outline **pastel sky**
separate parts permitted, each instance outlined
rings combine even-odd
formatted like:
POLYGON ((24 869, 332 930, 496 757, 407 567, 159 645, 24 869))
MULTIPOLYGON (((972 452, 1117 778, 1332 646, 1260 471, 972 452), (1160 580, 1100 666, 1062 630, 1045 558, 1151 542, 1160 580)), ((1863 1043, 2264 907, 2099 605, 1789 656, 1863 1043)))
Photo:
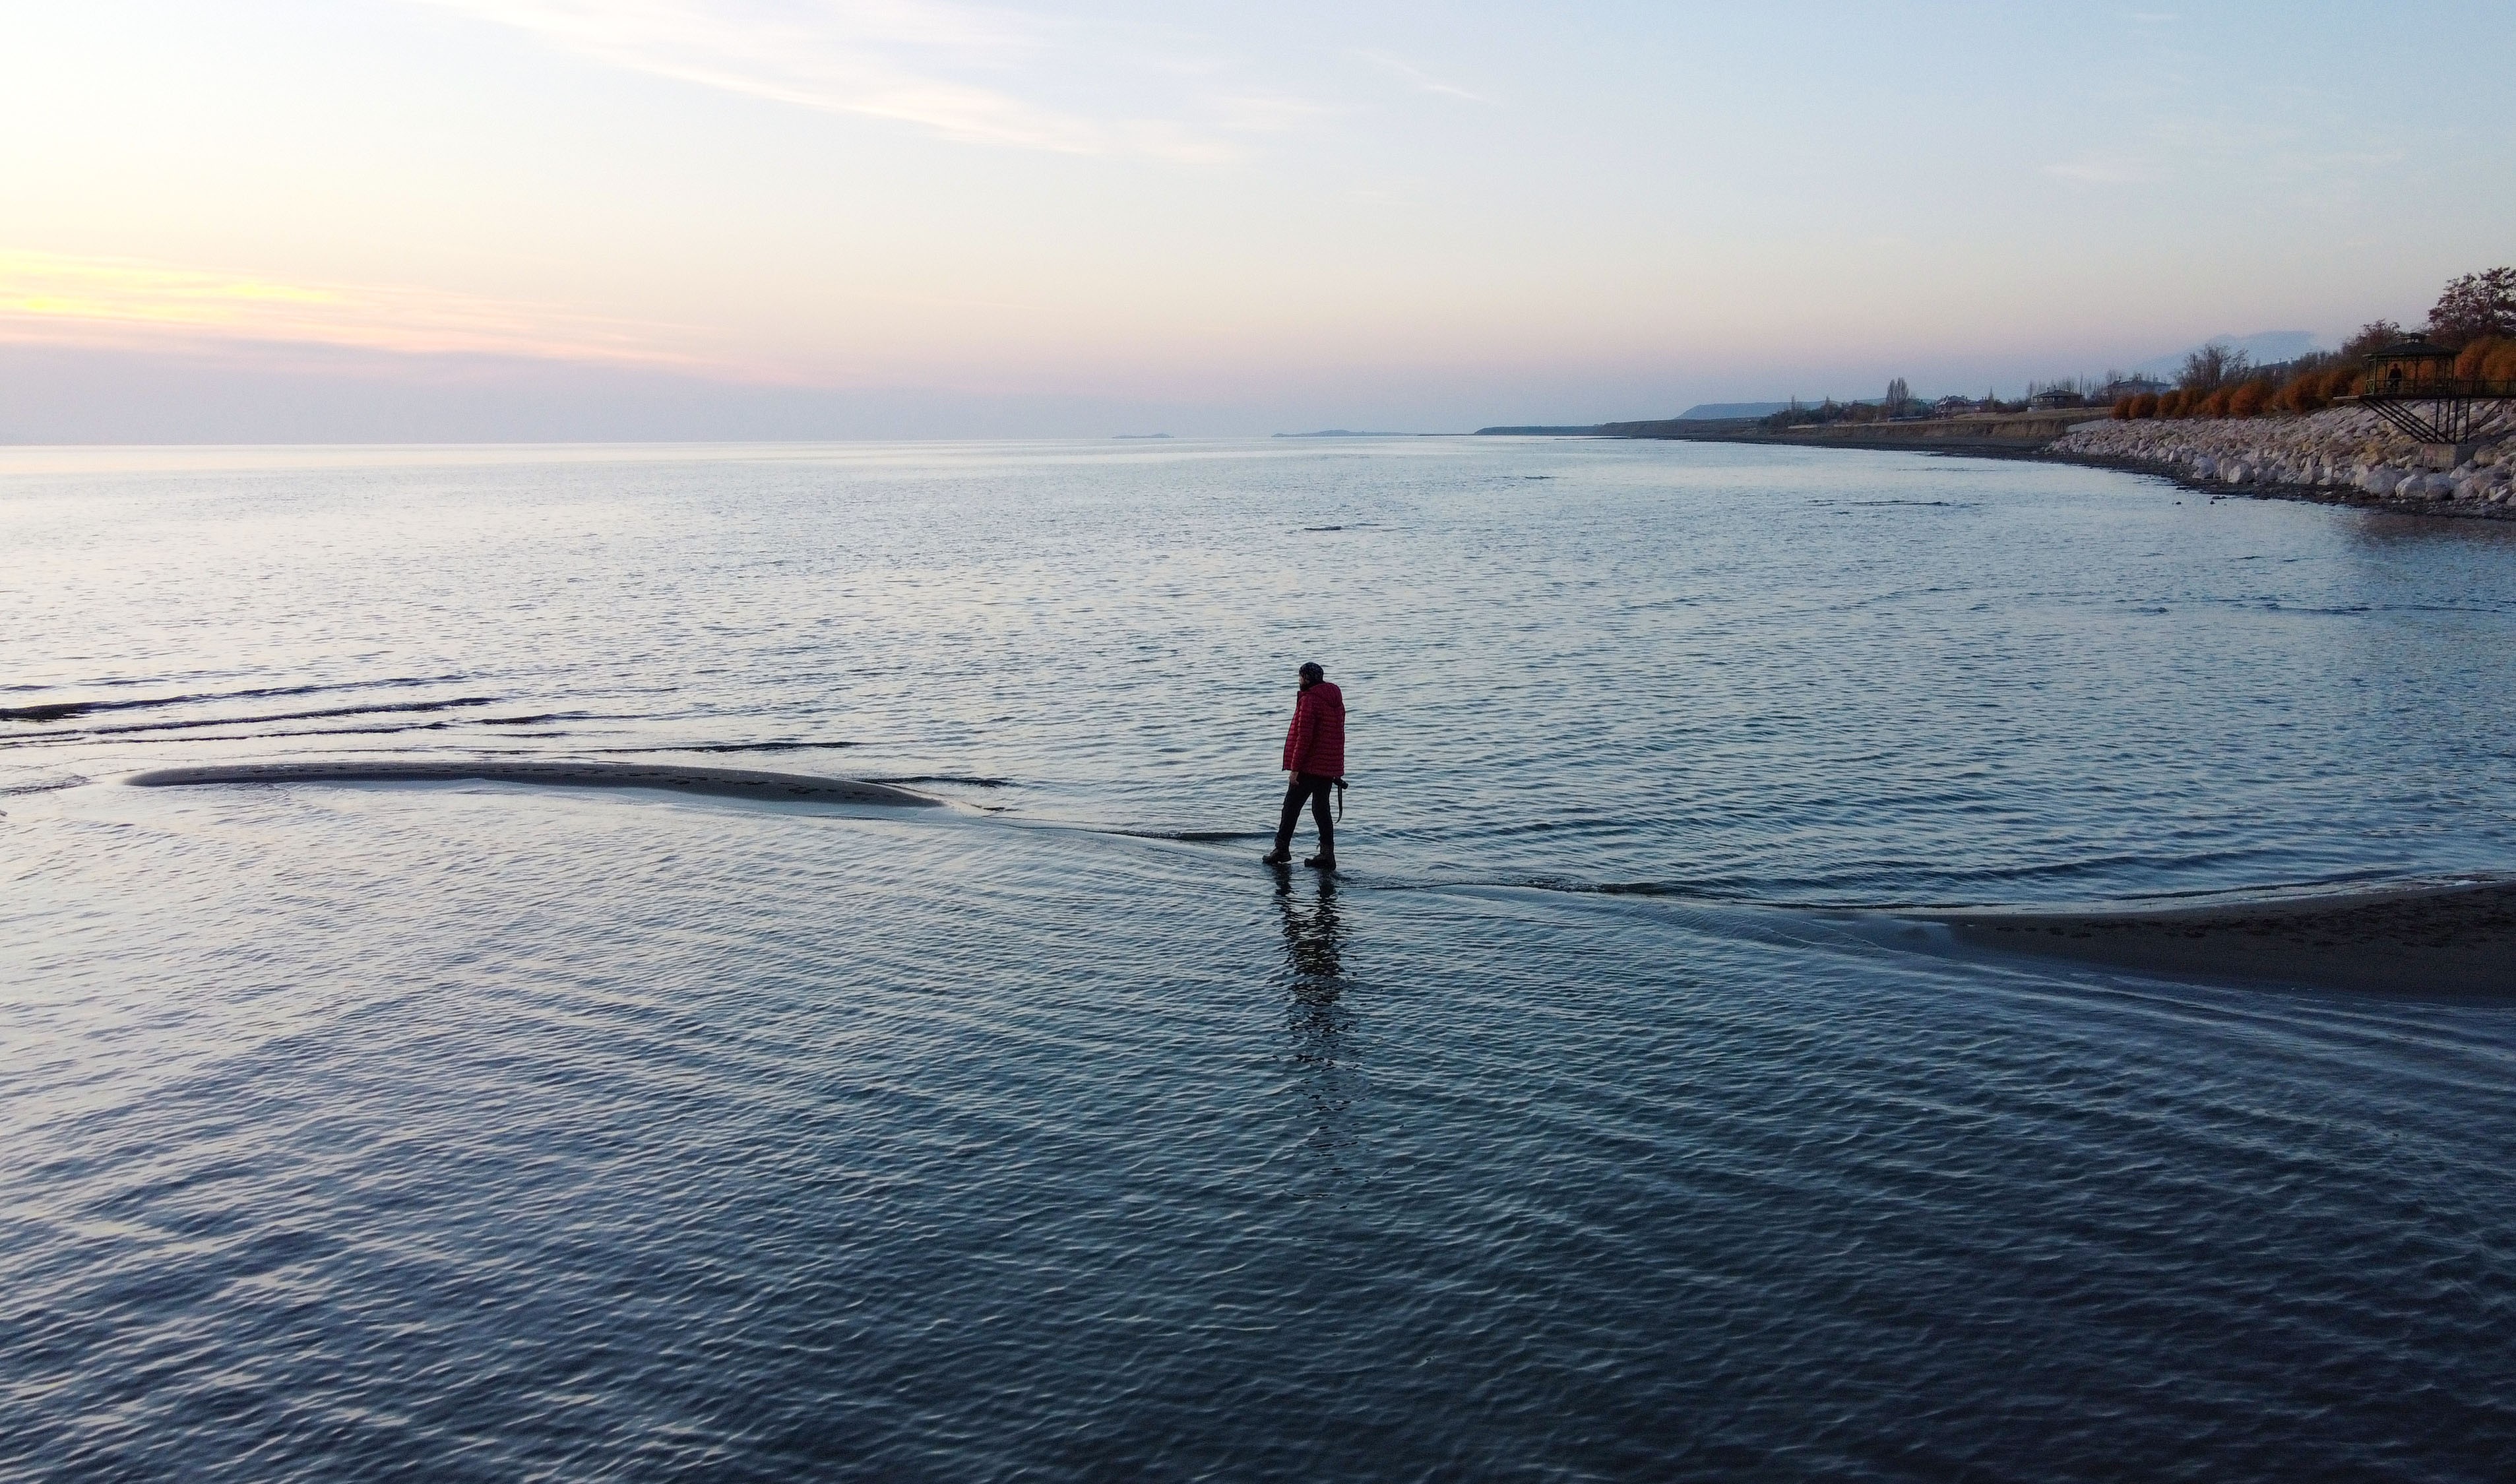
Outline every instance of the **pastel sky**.
POLYGON ((2305 328, 2331 340, 2370 316, 2417 318, 2450 275, 2516 259, 2516 42, 2503 4, 1896 5, 1092 3, 1054 6, 822 0, 87 0, 12 6, 0 62, 0 439, 1254 433, 1324 426, 1434 430, 1666 415, 1693 402, 1873 392, 1894 374, 1932 392, 2129 365, 2214 335, 2305 328))

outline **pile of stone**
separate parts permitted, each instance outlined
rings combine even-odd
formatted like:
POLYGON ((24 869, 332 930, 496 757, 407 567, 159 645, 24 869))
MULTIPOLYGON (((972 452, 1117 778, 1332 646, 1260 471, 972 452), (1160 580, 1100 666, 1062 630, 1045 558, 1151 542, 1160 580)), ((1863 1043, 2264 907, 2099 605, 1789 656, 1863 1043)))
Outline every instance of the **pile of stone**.
POLYGON ((2217 484, 2304 486, 2372 497, 2383 503, 2458 514, 2516 515, 2516 402, 2482 404, 2469 443, 2456 447, 2449 470, 2435 467, 2437 449, 2416 443, 2365 409, 2343 406, 2309 415, 2231 419, 2104 421, 2079 425, 2048 447, 2060 454, 2138 461, 2193 480, 2217 484))

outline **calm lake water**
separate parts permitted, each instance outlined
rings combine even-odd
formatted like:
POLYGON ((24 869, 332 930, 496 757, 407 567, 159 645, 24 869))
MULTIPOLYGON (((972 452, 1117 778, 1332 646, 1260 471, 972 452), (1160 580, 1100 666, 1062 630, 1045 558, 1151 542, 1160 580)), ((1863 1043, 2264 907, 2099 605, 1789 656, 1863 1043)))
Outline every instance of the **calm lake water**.
POLYGON ((11 1479, 2504 1478, 2516 1473, 2516 1006, 2187 982, 1871 942, 1818 907, 2087 901, 2505 871, 2516 864, 2516 528, 2204 496, 2103 471, 1906 455, 1543 439, 362 450, 0 450, 0 1476, 11 1479), (916 816, 482 784, 128 789, 151 765, 407 754, 688 762, 917 782, 955 804, 916 816), (1316 657, 1348 695, 1352 779, 1338 880, 1260 868, 1296 664, 1316 657))

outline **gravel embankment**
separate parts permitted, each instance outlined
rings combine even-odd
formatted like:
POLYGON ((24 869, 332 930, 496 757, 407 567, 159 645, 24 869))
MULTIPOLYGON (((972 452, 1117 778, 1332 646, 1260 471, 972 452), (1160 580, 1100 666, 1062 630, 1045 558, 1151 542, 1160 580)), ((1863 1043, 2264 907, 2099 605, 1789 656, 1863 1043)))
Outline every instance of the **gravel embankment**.
POLYGON ((2418 445, 2363 408, 2334 408, 2309 415, 2232 419, 2105 421, 2081 425, 2047 446, 2047 453, 2157 470, 2196 484, 2266 494, 2294 492, 2439 515, 2516 519, 2516 403, 2502 402, 2487 408, 2471 435, 2478 452, 2451 472, 2425 466, 2418 445))

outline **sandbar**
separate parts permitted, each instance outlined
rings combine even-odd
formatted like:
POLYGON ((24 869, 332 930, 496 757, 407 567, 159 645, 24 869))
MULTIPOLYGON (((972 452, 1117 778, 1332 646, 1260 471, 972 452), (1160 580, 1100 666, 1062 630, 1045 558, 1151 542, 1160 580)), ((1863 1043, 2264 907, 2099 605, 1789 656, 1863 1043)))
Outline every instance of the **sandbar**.
POLYGON ((883 784, 744 769, 620 763, 434 759, 401 761, 282 763, 176 767, 136 774, 124 781, 142 787, 233 784, 409 782, 462 780, 579 788, 631 788, 757 800, 910 807, 937 806, 942 800, 883 784))
POLYGON ((2232 977, 2368 992, 2516 995, 2516 880, 2415 885, 2349 892, 2164 906, 2056 912, 2031 909, 1974 909, 1900 913, 1904 918, 1945 925, 1966 943, 2003 951, 2064 957, 2169 976, 2232 977))

